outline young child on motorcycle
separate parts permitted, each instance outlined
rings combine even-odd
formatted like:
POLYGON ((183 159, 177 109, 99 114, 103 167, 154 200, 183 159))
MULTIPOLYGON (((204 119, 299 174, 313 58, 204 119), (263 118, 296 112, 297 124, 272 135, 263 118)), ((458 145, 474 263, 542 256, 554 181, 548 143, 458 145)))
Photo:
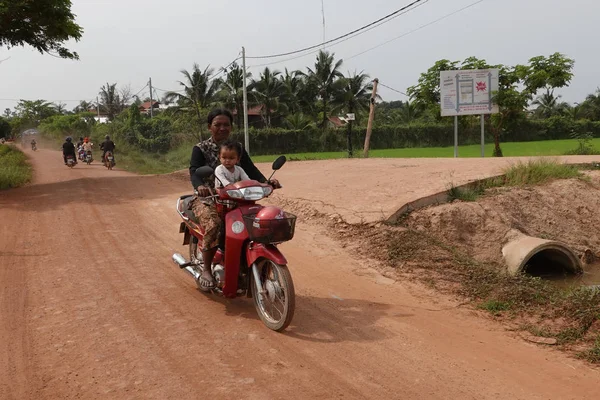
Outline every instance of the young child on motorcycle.
POLYGON ((231 139, 227 139, 220 145, 219 156, 221 164, 215 168, 215 188, 218 188, 226 186, 232 183, 250 179, 246 173, 241 167, 237 165, 240 161, 242 153, 242 147, 240 143, 231 139))

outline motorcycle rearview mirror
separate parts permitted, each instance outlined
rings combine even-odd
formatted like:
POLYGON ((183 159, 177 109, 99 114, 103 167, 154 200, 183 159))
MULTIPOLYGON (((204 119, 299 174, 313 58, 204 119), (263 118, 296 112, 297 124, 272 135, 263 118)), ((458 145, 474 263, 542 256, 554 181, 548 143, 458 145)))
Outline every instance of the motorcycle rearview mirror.
POLYGON ((286 162, 287 160, 285 155, 281 155, 283 156, 279 156, 273 163, 272 166, 273 172, 269 178, 268 180, 270 181, 275 172, 281 168, 286 162))
POLYGON ((194 175, 203 180, 210 178, 213 175, 214 171, 211 167, 207 166, 198 167, 194 173, 194 175))
POLYGON ((279 170, 286 162, 287 160, 285 155, 282 155, 275 160, 272 165, 272 169, 275 171, 279 170))

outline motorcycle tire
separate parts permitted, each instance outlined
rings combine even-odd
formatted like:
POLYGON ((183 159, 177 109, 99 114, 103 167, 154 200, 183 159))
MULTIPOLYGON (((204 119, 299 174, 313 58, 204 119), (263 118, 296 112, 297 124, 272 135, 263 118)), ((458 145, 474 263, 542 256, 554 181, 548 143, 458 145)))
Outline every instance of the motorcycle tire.
POLYGON ((293 281, 290 272, 286 265, 279 265, 268 259, 263 259, 258 264, 259 274, 261 281, 260 287, 266 292, 263 296, 267 298, 282 293, 285 295, 284 301, 280 301, 279 305, 283 304, 283 310, 276 309, 280 315, 278 319, 273 315, 274 307, 272 299, 266 300, 271 303, 271 307, 267 306, 264 299, 260 300, 257 292, 256 283, 253 281, 251 285, 252 296, 254 300, 255 307, 259 316, 262 321, 269 329, 280 332, 287 328, 291 322, 293 318, 295 310, 295 291, 293 281), (275 284, 273 278, 280 277, 275 284))

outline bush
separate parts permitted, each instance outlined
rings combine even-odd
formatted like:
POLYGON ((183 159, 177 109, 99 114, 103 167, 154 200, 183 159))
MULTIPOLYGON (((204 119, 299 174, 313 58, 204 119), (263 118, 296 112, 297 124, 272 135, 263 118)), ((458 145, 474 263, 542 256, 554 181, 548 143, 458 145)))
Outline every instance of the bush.
POLYGON ((31 168, 27 162, 27 159, 24 153, 13 147, 6 145, 0 145, 0 190, 18 187, 26 183, 30 180, 32 175, 31 168))

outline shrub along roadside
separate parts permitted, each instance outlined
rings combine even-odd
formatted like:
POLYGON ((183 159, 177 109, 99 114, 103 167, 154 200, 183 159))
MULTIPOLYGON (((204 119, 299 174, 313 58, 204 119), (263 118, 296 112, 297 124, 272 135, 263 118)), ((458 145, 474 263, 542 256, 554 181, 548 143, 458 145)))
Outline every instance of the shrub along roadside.
POLYGON ((26 155, 15 147, 7 145, 0 145, 0 190, 18 187, 23 185, 31 180, 32 174, 31 166, 28 164, 26 155))

